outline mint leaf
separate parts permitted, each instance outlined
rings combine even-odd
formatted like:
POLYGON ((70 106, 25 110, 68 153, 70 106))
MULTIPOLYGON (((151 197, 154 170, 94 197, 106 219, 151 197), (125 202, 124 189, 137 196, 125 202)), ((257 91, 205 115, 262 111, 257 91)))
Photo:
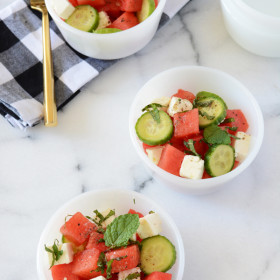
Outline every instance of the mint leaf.
POLYGON ((93 218, 89 216, 86 216, 86 218, 87 218, 94 222, 97 226, 101 227, 103 222, 105 221, 112 216, 115 215, 115 211, 114 210, 110 210, 110 211, 105 217, 97 210, 92 211, 94 212, 96 216, 93 218))
POLYGON ((114 219, 112 223, 108 225, 104 235, 105 245, 109 247, 117 247, 126 246, 130 238, 137 230, 140 224, 139 220, 139 216, 136 214, 126 214, 124 215, 118 216, 118 217, 114 219))
POLYGON ((200 101, 196 102, 195 106, 198 107, 210 107, 212 105, 213 101, 214 100, 210 100, 208 101, 200 101))
POLYGON ((191 139, 189 139, 188 142, 184 141, 184 145, 196 156, 200 157, 201 159, 201 157, 196 151, 194 145, 194 141, 191 139))
POLYGON ((107 264, 107 268, 106 272, 107 276, 107 279, 110 279, 112 276, 111 272, 112 268, 112 264, 114 260, 115 259, 112 259, 108 261, 107 264))
POLYGON ((130 274, 125 278, 125 280, 129 280, 138 279, 136 278, 140 277, 140 273, 138 272, 130 274))
POLYGON ((205 117, 209 120, 212 120, 216 117, 214 116, 210 116, 208 113, 204 112, 203 112, 199 110, 199 115, 203 117, 205 117))
POLYGON ((228 123, 235 122, 235 119, 233 118, 229 118, 225 119, 222 123, 228 123))
POLYGON ((160 104, 156 103, 153 103, 148 105, 142 109, 143 113, 145 111, 150 112, 150 113, 155 121, 158 123, 160 123, 160 117, 158 107, 164 107, 160 104))
POLYGON ((59 250, 59 241, 56 239, 54 242, 54 243, 51 248, 51 249, 49 248, 45 245, 44 244, 45 250, 46 251, 52 254, 52 262, 50 268, 54 265, 55 261, 58 261, 63 254, 63 250, 59 250))
POLYGON ((212 144, 230 144, 231 142, 229 134, 227 132, 216 125, 212 125, 207 127, 206 127, 203 134, 205 139, 207 143, 212 144))

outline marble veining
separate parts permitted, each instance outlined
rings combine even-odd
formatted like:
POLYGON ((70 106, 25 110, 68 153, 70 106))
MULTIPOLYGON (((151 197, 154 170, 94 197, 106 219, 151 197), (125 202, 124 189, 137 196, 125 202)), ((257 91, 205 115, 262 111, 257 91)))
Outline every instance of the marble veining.
MULTIPOLYGON (((135 190, 152 198, 172 216, 182 235, 186 254, 184 280, 280 280, 280 174, 279 169, 280 147, 280 59, 266 58, 254 55, 242 49, 231 39, 225 29, 218 0, 193 0, 186 6, 166 25, 158 31, 152 42, 136 54, 118 62, 103 72, 95 79, 82 88, 81 93, 58 113, 59 127, 47 129, 42 124, 23 132, 12 128, 4 119, 0 119, 0 215, 1 229, 0 262, 1 280, 16 280, 20 279, 37 280, 36 267, 36 248, 42 230, 54 212, 63 204, 81 193, 100 188, 121 188, 135 190), (162 185, 153 178, 143 165, 136 153, 129 138, 128 125, 129 109, 135 95, 142 85, 159 72, 178 66, 195 64, 216 68, 226 72, 240 80, 255 96, 263 112, 265 123, 265 136, 260 152, 250 167, 233 181, 226 183, 224 190, 205 196, 189 196, 162 185)), ((8 4, 12 0, 0 0, 0 8, 8 4)))

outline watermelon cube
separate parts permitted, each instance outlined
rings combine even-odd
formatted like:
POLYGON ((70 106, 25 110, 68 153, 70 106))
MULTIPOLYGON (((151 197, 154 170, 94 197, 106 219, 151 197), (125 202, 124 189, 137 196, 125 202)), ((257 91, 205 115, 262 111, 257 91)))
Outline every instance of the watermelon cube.
POLYGON ((179 172, 180 170, 181 164, 185 155, 184 152, 183 152, 168 144, 164 147, 164 148, 162 152, 161 158, 159 162, 158 166, 168 172, 177 176, 179 176, 179 172))
POLYGON ((98 9, 99 12, 102 11, 106 12, 109 16, 111 20, 112 21, 119 17, 121 14, 120 5, 119 0, 105 0, 106 4, 98 9))
POLYGON ((198 110, 196 107, 195 109, 185 112, 175 114, 173 119, 174 127, 174 137, 179 138, 187 138, 191 137, 191 136, 199 133, 199 115, 198 110))
POLYGON ((189 100, 192 104, 195 98, 195 95, 192 93, 191 92, 180 89, 179 89, 177 93, 171 96, 173 97, 177 97, 183 99, 185 99, 189 100))
POLYGON ((73 268, 72 273, 82 278, 89 279, 102 275, 100 271, 95 271, 98 267, 97 263, 99 258, 100 252, 98 249, 93 248, 91 249, 87 249, 76 254, 73 261, 73 268))
POLYGON ((71 280, 80 280, 80 278, 76 275, 72 273, 72 269, 73 267, 72 263, 68 263, 70 264, 65 264, 55 265, 51 267, 51 271, 53 280, 66 280, 64 279, 71 280))
POLYGON ((116 19, 109 27, 112 28, 117 28, 123 30, 129 29, 129 28, 133 27, 139 23, 139 22, 135 14, 131 12, 124 12, 121 16, 116 19))
POLYGON ((153 272, 144 279, 146 280, 171 280, 172 278, 172 274, 161 272, 153 272))
POLYGON ((140 260, 140 253, 139 249, 137 245, 132 245, 125 248, 116 249, 106 253, 105 256, 107 261, 114 259, 113 263, 112 264, 112 268, 111 272, 114 273, 134 268, 139 264, 140 260), (123 257, 122 259, 118 260, 116 260, 116 258, 120 258, 123 257))
POLYGON ((120 0, 120 9, 121 11, 130 12, 136 12, 141 10, 142 6, 142 4, 143 0, 120 0))
POLYGON ((236 134, 237 131, 247 132, 249 126, 247 121, 246 118, 241 110, 227 110, 226 119, 230 118, 234 118, 234 122, 226 123, 222 123, 221 126, 236 127, 237 127, 237 130, 235 131, 228 130, 232 134, 236 134))
POLYGON ((101 252, 109 249, 105 244, 105 242, 100 242, 100 240, 104 239, 104 235, 101 233, 99 233, 95 231, 91 233, 87 244, 86 249, 90 249, 95 248, 101 251, 101 252))
POLYGON ((79 212, 78 212, 70 218, 60 229, 60 231, 68 240, 72 242, 76 245, 78 246, 84 243, 89 237, 90 233, 94 231, 97 227, 95 224, 90 221, 79 212))

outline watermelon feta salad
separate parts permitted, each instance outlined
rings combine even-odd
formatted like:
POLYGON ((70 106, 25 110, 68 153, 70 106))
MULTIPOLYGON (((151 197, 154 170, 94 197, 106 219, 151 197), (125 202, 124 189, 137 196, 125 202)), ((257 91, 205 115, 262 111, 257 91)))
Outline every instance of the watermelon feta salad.
POLYGON ((249 152, 251 136, 246 133, 249 127, 247 120, 242 111, 238 109, 229 109, 226 103, 221 97, 214 93, 204 91, 200 92, 196 95, 186 90, 179 89, 178 92, 170 97, 163 97, 155 99, 142 110, 143 114, 139 117, 135 126, 136 133, 138 137, 143 143, 143 148, 149 159, 160 168, 174 175, 190 179, 205 179, 222 175, 228 173, 244 160, 249 152))
POLYGON ((58 0, 53 0, 53 7, 58 16, 71 26, 83 31, 103 34, 119 32, 133 27, 148 18, 153 12, 158 4, 158 0, 58 0))
POLYGON ((172 267, 176 259, 176 251, 174 245, 165 237, 161 235, 161 220, 158 214, 151 210, 146 216, 130 208, 127 214, 117 216, 114 210, 108 209, 102 212, 94 210, 92 216, 84 216, 82 213, 78 212, 73 215, 68 215, 65 219, 65 223, 61 225, 60 231, 61 235, 61 242, 55 240, 53 244, 45 245, 45 249, 48 255, 49 259, 50 268, 53 280, 83 280, 87 279, 102 280, 108 279, 117 280, 172 280, 172 275, 166 272, 172 267))

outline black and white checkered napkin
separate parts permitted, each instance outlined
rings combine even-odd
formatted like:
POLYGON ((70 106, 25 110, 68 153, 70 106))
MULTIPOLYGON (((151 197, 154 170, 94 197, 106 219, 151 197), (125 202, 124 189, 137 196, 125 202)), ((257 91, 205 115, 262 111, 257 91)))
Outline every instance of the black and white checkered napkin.
MULTIPOLYGON (((42 39, 41 14, 31 9, 27 4, 27 0, 17 0, 5 8, 0 11, 0 114, 6 118, 12 126, 17 127, 22 129, 33 126, 39 122, 43 116, 43 90, 42 55, 42 39)), ((81 87, 94 78, 101 72, 116 62, 118 60, 100 60, 87 57, 78 53, 65 43, 61 34, 51 19, 50 26, 55 82, 55 89, 56 103, 59 109, 61 108, 79 93, 81 87)), ((161 20, 160 27, 169 21, 189 0, 168 0, 161 20)))

